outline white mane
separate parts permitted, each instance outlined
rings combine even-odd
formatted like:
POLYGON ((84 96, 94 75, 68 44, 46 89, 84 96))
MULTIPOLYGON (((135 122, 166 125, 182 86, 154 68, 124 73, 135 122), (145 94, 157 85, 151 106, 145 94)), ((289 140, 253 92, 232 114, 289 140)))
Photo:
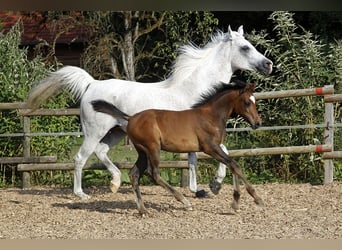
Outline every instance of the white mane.
POLYGON ((210 58, 218 55, 212 51, 221 47, 220 45, 227 40, 226 35, 221 31, 219 31, 211 37, 210 42, 201 48, 196 45, 192 43, 180 47, 178 52, 179 54, 176 59, 171 72, 170 79, 175 83, 187 79, 194 73, 196 69, 210 61, 209 57, 210 58))

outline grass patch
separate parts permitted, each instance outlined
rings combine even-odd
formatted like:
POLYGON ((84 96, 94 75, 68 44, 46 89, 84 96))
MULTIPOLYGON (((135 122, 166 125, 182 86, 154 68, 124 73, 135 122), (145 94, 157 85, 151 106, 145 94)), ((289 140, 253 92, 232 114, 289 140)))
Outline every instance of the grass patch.
MULTIPOLYGON (((132 167, 137 158, 137 153, 133 145, 126 145, 123 139, 119 144, 110 149, 108 153, 109 158, 114 162, 132 162, 132 167)), ((83 175, 82 182, 84 187, 93 186, 98 186, 109 185, 111 178, 110 173, 106 170, 84 170, 83 175)), ((180 185, 181 181, 181 169, 165 169, 161 168, 161 176, 172 185, 180 185)), ((161 154, 161 161, 170 161, 179 160, 180 158, 178 153, 173 153, 162 151, 161 154)), ((130 184, 129 175, 129 169, 122 169, 121 171, 122 173, 121 180, 123 184, 130 184)), ((71 154, 72 158, 76 154, 80 147, 83 141, 83 138, 78 138, 77 143, 73 147, 71 154)), ((143 176, 141 180, 141 185, 150 185, 154 184, 148 176, 143 176)), ((93 163, 100 163, 100 162, 96 155, 93 154, 89 157, 88 162, 93 163)))

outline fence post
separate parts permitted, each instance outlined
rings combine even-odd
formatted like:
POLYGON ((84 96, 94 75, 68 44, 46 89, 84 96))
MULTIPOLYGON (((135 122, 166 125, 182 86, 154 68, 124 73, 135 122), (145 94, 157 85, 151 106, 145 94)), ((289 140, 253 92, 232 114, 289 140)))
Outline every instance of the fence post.
POLYGON ((188 187, 189 185, 189 171, 188 167, 187 169, 182 168, 181 171, 181 187, 188 187))
MULTIPOLYGON (((329 103, 325 102, 325 113, 324 122, 326 125, 324 132, 324 136, 325 144, 330 145, 332 146, 332 152, 334 151, 333 144, 334 146, 334 126, 333 128, 334 122, 334 111, 333 104, 334 103, 330 102, 329 103)), ((334 170, 333 159, 325 159, 324 162, 324 184, 328 184, 333 182, 333 172, 334 170)), ((329 85, 325 87, 327 87, 332 86, 334 85, 329 85)))
MULTIPOLYGON (((30 117, 28 116, 24 116, 23 119, 24 134, 23 145, 23 153, 24 157, 30 157, 30 136, 28 135, 30 132, 30 117)), ((30 186, 30 172, 23 172, 22 175, 22 187, 23 189, 31 187, 30 186)))

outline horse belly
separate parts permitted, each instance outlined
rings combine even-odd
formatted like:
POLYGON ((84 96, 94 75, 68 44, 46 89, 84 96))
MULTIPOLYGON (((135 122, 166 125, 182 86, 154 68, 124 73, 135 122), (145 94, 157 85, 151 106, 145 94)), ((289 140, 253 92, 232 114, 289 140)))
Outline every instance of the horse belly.
POLYGON ((182 111, 156 111, 156 120, 159 129, 161 141, 161 146, 163 150, 174 152, 195 152, 199 151, 199 145, 197 136, 195 130, 193 121, 188 119, 190 118, 184 115, 188 112, 182 111))
POLYGON ((192 136, 186 135, 188 136, 183 136, 180 134, 167 135, 163 134, 163 136, 161 139, 161 149, 166 151, 173 152, 181 153, 186 152, 197 152, 200 150, 197 138, 192 136))

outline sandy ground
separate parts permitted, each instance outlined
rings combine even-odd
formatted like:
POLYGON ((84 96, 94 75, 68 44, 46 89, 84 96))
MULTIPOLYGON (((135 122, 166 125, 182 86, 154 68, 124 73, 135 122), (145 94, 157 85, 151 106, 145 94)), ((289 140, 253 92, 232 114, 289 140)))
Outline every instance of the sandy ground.
MULTIPOLYGON (((117 194, 111 193, 107 187, 96 187, 84 189, 93 198, 83 201, 74 196, 70 188, 58 188, 36 187, 26 190, 9 188, 0 190, 0 239, 174 239, 322 239, 342 239, 342 183, 336 182, 329 185, 313 186, 309 184, 268 184, 255 186, 258 193, 264 200, 266 206, 262 208, 255 205, 252 199, 243 188, 240 210, 235 214, 230 208, 230 203, 232 199, 232 186, 225 184, 219 195, 204 199, 198 199, 186 188, 178 188, 189 200, 194 208, 190 211, 183 209, 182 204, 176 201, 172 196, 159 186, 141 186, 144 202, 149 212, 149 216, 141 217, 137 212, 133 194, 130 186, 122 186, 117 194)), ((209 190, 205 184, 199 187, 209 190)))

